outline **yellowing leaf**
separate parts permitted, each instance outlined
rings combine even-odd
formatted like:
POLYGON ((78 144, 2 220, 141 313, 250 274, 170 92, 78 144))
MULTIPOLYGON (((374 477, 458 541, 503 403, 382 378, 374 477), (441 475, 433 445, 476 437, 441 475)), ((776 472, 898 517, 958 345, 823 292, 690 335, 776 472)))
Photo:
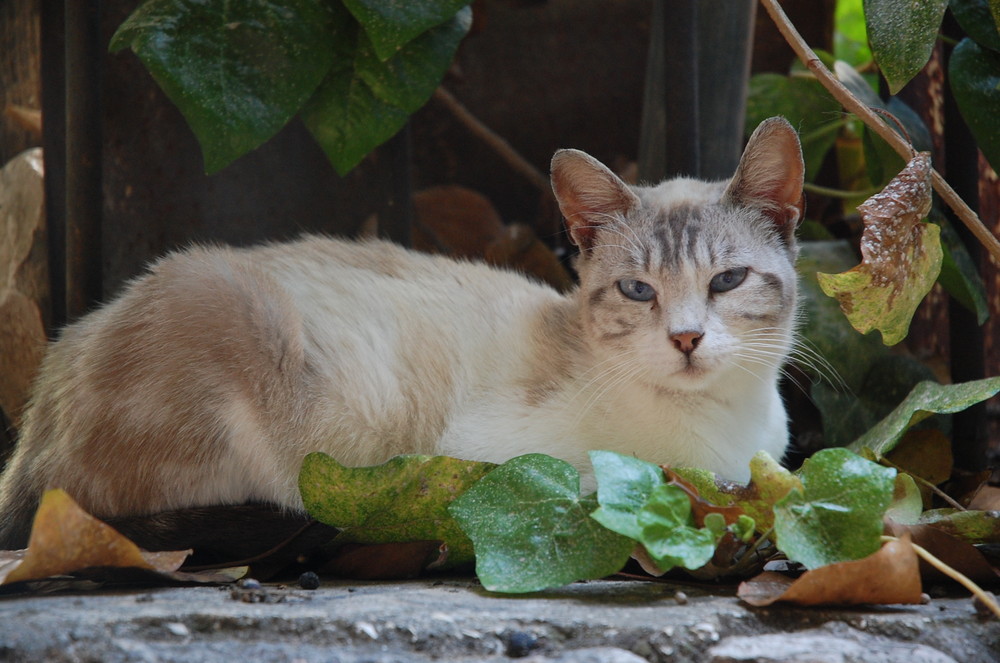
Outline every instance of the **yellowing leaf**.
POLYGON ((901 539, 887 543, 871 555, 859 560, 832 564, 809 571, 796 580, 774 572, 765 572, 739 586, 738 597, 754 606, 766 606, 778 601, 782 601, 804 605, 908 604, 921 603, 921 585, 918 558, 909 540, 909 534, 901 539))
POLYGON ((168 573, 178 569, 191 551, 147 553, 112 528, 81 509, 64 490, 54 489, 44 494, 37 512, 29 540, 28 548, 19 564, 0 580, 0 584, 46 578, 95 567, 128 567, 168 573))
POLYGON ((765 452, 760 451, 750 460, 751 482, 747 485, 737 484, 718 478, 710 472, 704 470, 691 468, 674 468, 670 471, 675 475, 682 478, 697 491, 701 498, 721 507, 737 507, 745 514, 755 520, 757 532, 765 532, 774 525, 773 505, 795 488, 802 489, 802 483, 797 477, 783 467, 765 452))
POLYGON ((915 156, 900 173, 880 192, 858 207, 865 225, 861 240, 862 263, 841 274, 817 274, 821 288, 828 296, 835 297, 854 328, 863 334, 875 329, 881 330, 884 344, 893 345, 905 338, 912 316, 917 306, 933 285, 940 271, 943 257, 938 226, 922 222, 931 207, 931 168, 929 155, 922 153, 915 156))
POLYGON ((313 518, 342 530, 337 541, 369 544, 420 541, 442 541, 449 547, 448 564, 460 564, 474 559, 472 544, 449 514, 448 508, 452 501, 494 468, 494 464, 461 460, 444 456, 397 456, 380 465, 369 467, 345 467, 328 455, 315 452, 305 456, 299 478, 299 485, 305 507, 313 518))

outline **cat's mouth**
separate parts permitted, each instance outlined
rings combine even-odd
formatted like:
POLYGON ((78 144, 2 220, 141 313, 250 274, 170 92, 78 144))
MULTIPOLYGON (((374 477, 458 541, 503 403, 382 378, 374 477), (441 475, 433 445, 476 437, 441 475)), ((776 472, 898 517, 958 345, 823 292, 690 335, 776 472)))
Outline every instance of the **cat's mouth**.
POLYGON ((708 375, 710 371, 700 364, 688 359, 687 363, 678 371, 674 374, 682 376, 686 379, 700 380, 708 375))
POLYGON ((687 358, 682 365, 666 376, 666 380, 672 388, 685 389, 702 388, 714 372, 703 362, 687 358))

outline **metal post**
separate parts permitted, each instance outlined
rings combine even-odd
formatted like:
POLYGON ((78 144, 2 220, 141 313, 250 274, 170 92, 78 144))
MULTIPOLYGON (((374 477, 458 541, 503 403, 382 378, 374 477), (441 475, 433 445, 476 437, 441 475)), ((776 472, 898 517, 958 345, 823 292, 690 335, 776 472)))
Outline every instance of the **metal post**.
POLYGON ((106 45, 102 43, 100 27, 101 2, 97 0, 86 1, 67 0, 65 4, 65 66, 66 174, 65 187, 66 293, 66 316, 71 320, 83 314, 102 297, 101 221, 103 208, 102 187, 102 115, 101 111, 102 67, 105 60, 106 45))
POLYGON ((747 87, 750 68, 755 3, 751 0, 656 0, 653 9, 638 162, 640 180, 654 183, 667 177, 682 175, 721 180, 732 175, 742 150, 747 87))
POLYGON ((41 99, 44 125, 43 140, 46 223, 49 252, 48 261, 51 303, 49 336, 66 323, 66 249, 65 226, 65 71, 65 0, 42 0, 40 8, 41 34, 41 99))

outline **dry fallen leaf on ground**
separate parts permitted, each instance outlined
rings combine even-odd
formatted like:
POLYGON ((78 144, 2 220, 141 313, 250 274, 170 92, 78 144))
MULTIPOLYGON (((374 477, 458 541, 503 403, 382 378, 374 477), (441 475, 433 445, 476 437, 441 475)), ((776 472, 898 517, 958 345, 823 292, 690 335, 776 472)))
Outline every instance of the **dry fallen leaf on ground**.
POLYGON ((777 601, 782 601, 804 605, 910 604, 921 603, 921 583, 917 556, 907 536, 902 539, 886 543, 875 553, 860 560, 830 564, 807 572, 797 579, 775 572, 765 572, 739 585, 738 596, 746 602, 757 607, 767 606, 777 601))
POLYGON ((45 492, 37 512, 27 548, 18 564, 7 567, 7 573, 3 575, 4 565, 0 565, 0 584, 47 578, 95 567, 113 567, 136 568, 165 573, 176 571, 191 552, 187 550, 152 553, 143 551, 112 528, 81 509, 65 491, 57 489, 45 492))
MULTIPOLYGON (((905 533, 910 536, 913 544, 918 545, 942 562, 980 585, 989 586, 1000 583, 1000 572, 994 568, 980 550, 971 544, 932 526, 921 524, 902 524, 886 520, 886 534, 900 538, 905 533)), ((923 579, 928 582, 939 582, 946 579, 945 575, 921 559, 920 568, 923 579)))
POLYGON ((339 550, 337 555, 324 566, 322 571, 344 578, 370 580, 409 579, 419 577, 427 571, 439 567, 447 559, 448 547, 439 541, 415 541, 409 542, 370 544, 346 544, 339 550))

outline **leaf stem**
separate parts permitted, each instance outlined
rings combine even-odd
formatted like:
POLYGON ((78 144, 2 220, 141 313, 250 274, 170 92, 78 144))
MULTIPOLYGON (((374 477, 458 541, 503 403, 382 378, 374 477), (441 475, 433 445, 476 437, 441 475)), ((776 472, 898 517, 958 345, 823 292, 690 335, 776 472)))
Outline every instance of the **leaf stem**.
MULTIPOLYGON (((1000 619, 1000 608, 992 595, 981 588, 965 575, 942 561, 922 547, 914 543, 910 543, 917 555, 937 570, 959 583, 967 589, 1000 619)), ((884 542, 899 541, 897 537, 883 535, 880 539, 884 542)))
POLYGON ((761 551, 761 547, 773 546, 770 537, 773 531, 773 527, 759 536, 755 541, 726 572, 727 574, 741 576, 745 575, 745 571, 751 568, 761 561, 769 557, 771 553, 762 554, 759 558, 755 558, 761 551))
MULTIPOLYGON (((826 67, 793 26, 777 0, 760 0, 786 41, 806 67, 815 74, 822 85, 848 110, 852 112, 881 137, 907 162, 917 153, 899 134, 881 120, 878 115, 848 90, 826 67)), ((931 176, 934 189, 996 260, 1000 261, 1000 242, 936 170, 932 170, 931 176)))

